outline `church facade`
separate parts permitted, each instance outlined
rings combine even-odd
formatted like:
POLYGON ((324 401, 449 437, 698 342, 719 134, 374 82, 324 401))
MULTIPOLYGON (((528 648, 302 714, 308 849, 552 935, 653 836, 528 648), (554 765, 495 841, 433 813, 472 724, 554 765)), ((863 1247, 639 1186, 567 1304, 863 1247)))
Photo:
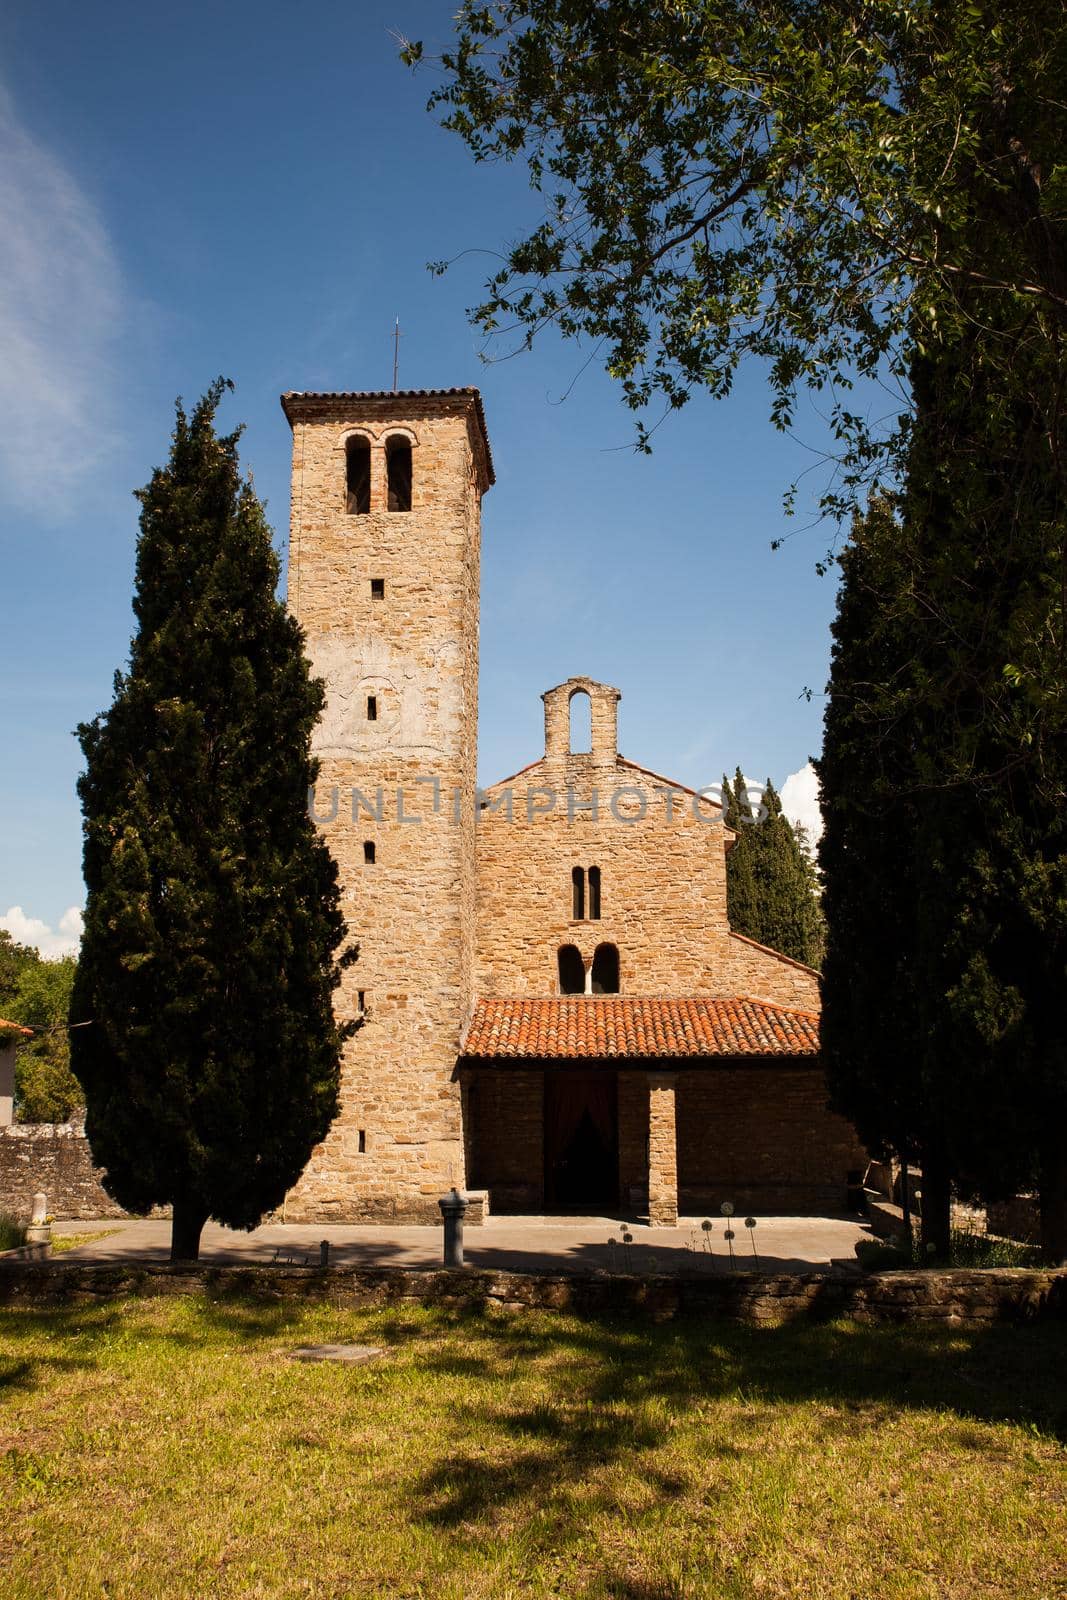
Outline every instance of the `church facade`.
POLYGON ((829 1111, 819 1058, 817 974, 730 931, 726 911, 726 855, 733 840, 714 802, 620 755, 617 736, 619 690, 578 676, 544 693, 545 752, 523 771, 480 792, 476 784, 480 504, 495 479, 480 395, 473 389, 389 393, 285 394, 282 403, 294 437, 288 598, 328 697, 314 742, 321 764, 313 810, 339 865, 346 917, 361 952, 337 996, 339 1014, 364 1020, 345 1050, 340 1115, 285 1204, 287 1220, 438 1220, 437 1198, 454 1184, 474 1192, 482 1209, 643 1214, 656 1226, 732 1204, 765 1213, 839 1210, 865 1158, 851 1127, 829 1111), (580 696, 588 700, 584 739, 573 714, 580 696))

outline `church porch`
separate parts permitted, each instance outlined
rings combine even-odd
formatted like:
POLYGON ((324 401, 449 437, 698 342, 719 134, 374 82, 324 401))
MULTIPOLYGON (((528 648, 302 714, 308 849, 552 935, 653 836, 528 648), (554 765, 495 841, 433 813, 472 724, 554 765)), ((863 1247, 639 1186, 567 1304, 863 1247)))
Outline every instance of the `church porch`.
POLYGON ((543 1001, 481 1001, 460 1061, 468 1185, 489 1192, 491 1214, 544 1212, 647 1217, 653 1226, 673 1226, 680 1215, 700 1217, 718 1212, 724 1202, 761 1215, 840 1214, 866 1157, 850 1125, 827 1109, 825 1084, 813 1040, 815 1018, 750 1001, 649 1001, 614 996, 543 1001), (637 1047, 632 1053, 596 1054, 589 1046, 630 1038, 637 1047), (532 1054, 549 1037, 558 1050, 532 1054), (650 1053, 668 1043, 673 1053, 650 1053))

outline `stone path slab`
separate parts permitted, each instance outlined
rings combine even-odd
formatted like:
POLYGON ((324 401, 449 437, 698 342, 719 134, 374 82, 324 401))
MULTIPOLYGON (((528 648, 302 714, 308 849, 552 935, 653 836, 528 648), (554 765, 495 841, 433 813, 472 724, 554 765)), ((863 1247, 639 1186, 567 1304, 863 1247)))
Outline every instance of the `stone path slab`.
MULTIPOLYGON (((702 1218, 682 1219, 678 1228, 655 1228, 607 1217, 492 1217, 465 1230, 466 1263, 479 1268, 524 1272, 610 1271, 643 1274, 730 1271, 731 1261, 723 1218, 713 1218, 710 1236, 701 1228, 702 1218), (623 1243, 623 1231, 630 1233, 632 1243, 623 1243)), ((433 1226, 344 1225, 267 1223, 248 1234, 208 1224, 203 1233, 200 1259, 203 1264, 291 1264, 318 1267, 321 1240, 328 1239, 330 1267, 392 1266, 427 1269, 442 1264, 442 1227, 433 1226)), ((863 1219, 843 1217, 760 1217, 754 1230, 735 1227, 733 1266, 775 1272, 828 1271, 834 1258, 853 1259, 857 1241, 873 1236, 863 1219)), ((94 1228, 114 1230, 55 1259, 99 1262, 168 1261, 171 1229, 167 1221, 137 1220, 57 1223, 55 1233, 90 1233, 94 1228)))

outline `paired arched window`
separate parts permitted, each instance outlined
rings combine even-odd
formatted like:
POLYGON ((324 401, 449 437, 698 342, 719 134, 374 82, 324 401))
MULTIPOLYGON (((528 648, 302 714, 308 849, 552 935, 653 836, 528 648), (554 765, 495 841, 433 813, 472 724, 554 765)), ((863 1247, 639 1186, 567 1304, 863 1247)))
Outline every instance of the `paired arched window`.
POLYGON ((371 448, 368 439, 358 435, 348 437, 345 444, 346 464, 346 511, 350 514, 364 514, 370 512, 371 480, 371 448))
POLYGON ((601 915, 601 874, 598 866, 589 867, 587 874, 585 869, 577 866, 572 869, 572 920, 599 920, 601 915))
MULTIPOLYGON (((350 514, 370 513, 372 494, 372 473, 380 470, 372 464, 372 445, 368 438, 360 434, 352 434, 345 441, 346 487, 346 511, 350 514)), ((406 436, 398 434, 386 438, 384 450, 386 478, 386 504, 389 512, 408 512, 412 509, 413 473, 412 443, 406 436)))
POLYGON ((413 481, 412 448, 408 440, 400 436, 393 436, 386 440, 387 504, 389 512, 409 512, 412 507, 412 489, 413 481))
POLYGON ((594 954, 592 966, 591 994, 619 994, 620 965, 618 948, 613 944, 606 943, 598 946, 594 954))
POLYGON ((558 951, 558 971, 559 991, 561 995, 580 995, 585 993, 585 969, 581 954, 575 946, 569 944, 561 947, 558 951))

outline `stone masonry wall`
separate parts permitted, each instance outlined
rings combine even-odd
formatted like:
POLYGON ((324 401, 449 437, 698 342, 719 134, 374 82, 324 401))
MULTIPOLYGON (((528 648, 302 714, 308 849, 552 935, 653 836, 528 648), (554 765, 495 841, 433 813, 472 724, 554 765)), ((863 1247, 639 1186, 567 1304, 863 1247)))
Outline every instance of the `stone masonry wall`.
POLYGON ((844 1209, 849 1172, 862 1171, 868 1159, 851 1126, 828 1109, 825 1082, 820 1067, 810 1064, 780 1066, 740 1064, 679 1072, 677 1098, 679 1187, 682 1210, 691 1215, 714 1214, 726 1199, 742 1210, 766 1215, 835 1211, 844 1209))
POLYGON ((731 932, 722 977, 725 986, 721 993, 742 994, 769 1001, 786 1007, 818 1013, 821 1005, 818 974, 812 969, 764 947, 742 935, 731 932))
POLYGON ((486 791, 491 808, 480 811, 477 838, 478 900, 476 991, 480 996, 558 994, 558 949, 574 943, 588 966, 599 943, 615 943, 620 957, 620 991, 624 994, 703 995, 728 993, 730 962, 722 820, 717 810, 680 792, 669 802, 655 776, 615 761, 594 772, 571 763, 569 770, 542 760, 511 782, 486 791), (601 872, 601 917, 576 921, 572 915, 572 868, 596 866, 601 872), (598 815, 588 811, 596 787, 598 815))
POLYGON ((818 976, 810 969, 729 932, 727 916, 725 846, 729 836, 717 807, 618 755, 616 745, 617 690, 577 678, 545 695, 546 753, 537 763, 486 791, 477 830, 478 923, 475 986, 478 996, 558 994, 558 950, 564 944, 575 944, 588 967, 600 942, 616 944, 620 959, 620 992, 624 994, 728 997, 747 994, 786 1006, 818 1011, 818 976), (601 916, 574 920, 571 873, 575 866, 601 869, 601 916), (570 752, 568 712, 575 684, 591 696, 592 750, 578 755, 570 752))
MULTIPOLYGON (((834 1213, 844 1209, 850 1174, 865 1167, 866 1155, 849 1124, 828 1110, 822 1072, 813 1063, 782 1066, 736 1062, 710 1064, 677 1072, 673 1113, 677 1142, 677 1187, 680 1213, 687 1216, 717 1215, 723 1200, 763 1216, 834 1213)), ((543 1070, 506 1069, 470 1069, 471 1186, 490 1190, 492 1211, 527 1210, 543 1203, 543 1070)), ((644 1213, 649 1199, 650 1107, 649 1070, 618 1071, 619 1204, 625 1212, 644 1213)), ((565 1071, 568 1063, 549 1063, 565 1071)))
POLYGON ((860 1323, 925 1323, 953 1330, 1067 1317, 1067 1271, 1019 1269, 924 1272, 777 1274, 740 1271, 684 1277, 636 1277, 608 1274, 530 1275, 484 1270, 431 1271, 373 1268, 315 1270, 275 1267, 192 1268, 161 1264, 118 1266, 17 1262, 0 1264, 0 1304, 72 1304, 108 1301, 121 1297, 209 1294, 213 1301, 250 1298, 266 1304, 327 1302, 334 1307, 429 1304, 469 1311, 523 1312, 533 1310, 593 1316, 622 1314, 662 1321, 685 1315, 768 1327, 806 1318, 848 1317, 860 1323))
POLYGON ((95 1219, 127 1215, 102 1188, 99 1169, 94 1168, 82 1122, 63 1124, 13 1124, 0 1129, 0 1209, 24 1220, 30 1217, 34 1193, 45 1192, 49 1213, 58 1219, 95 1219))
POLYGON ((391 397, 287 397, 294 438, 289 604, 305 629, 314 670, 326 681, 327 703, 314 742, 322 763, 315 811, 340 869, 346 917, 362 954, 346 975, 338 1012, 355 1016, 363 992, 366 1021, 345 1049, 340 1116, 285 1204, 286 1220, 436 1219, 439 1194, 465 1178, 459 1085, 454 1074, 461 1028, 470 1005, 474 938, 474 816, 480 496, 486 481, 485 449, 473 396, 421 397, 402 393, 391 397), (345 510, 345 438, 355 431, 372 442, 372 510, 364 515, 345 510), (413 492, 410 512, 385 510, 385 438, 398 432, 412 441, 413 492), (367 719, 369 696, 377 700, 377 720, 367 719), (372 579, 384 583, 384 596, 374 597, 372 579))

